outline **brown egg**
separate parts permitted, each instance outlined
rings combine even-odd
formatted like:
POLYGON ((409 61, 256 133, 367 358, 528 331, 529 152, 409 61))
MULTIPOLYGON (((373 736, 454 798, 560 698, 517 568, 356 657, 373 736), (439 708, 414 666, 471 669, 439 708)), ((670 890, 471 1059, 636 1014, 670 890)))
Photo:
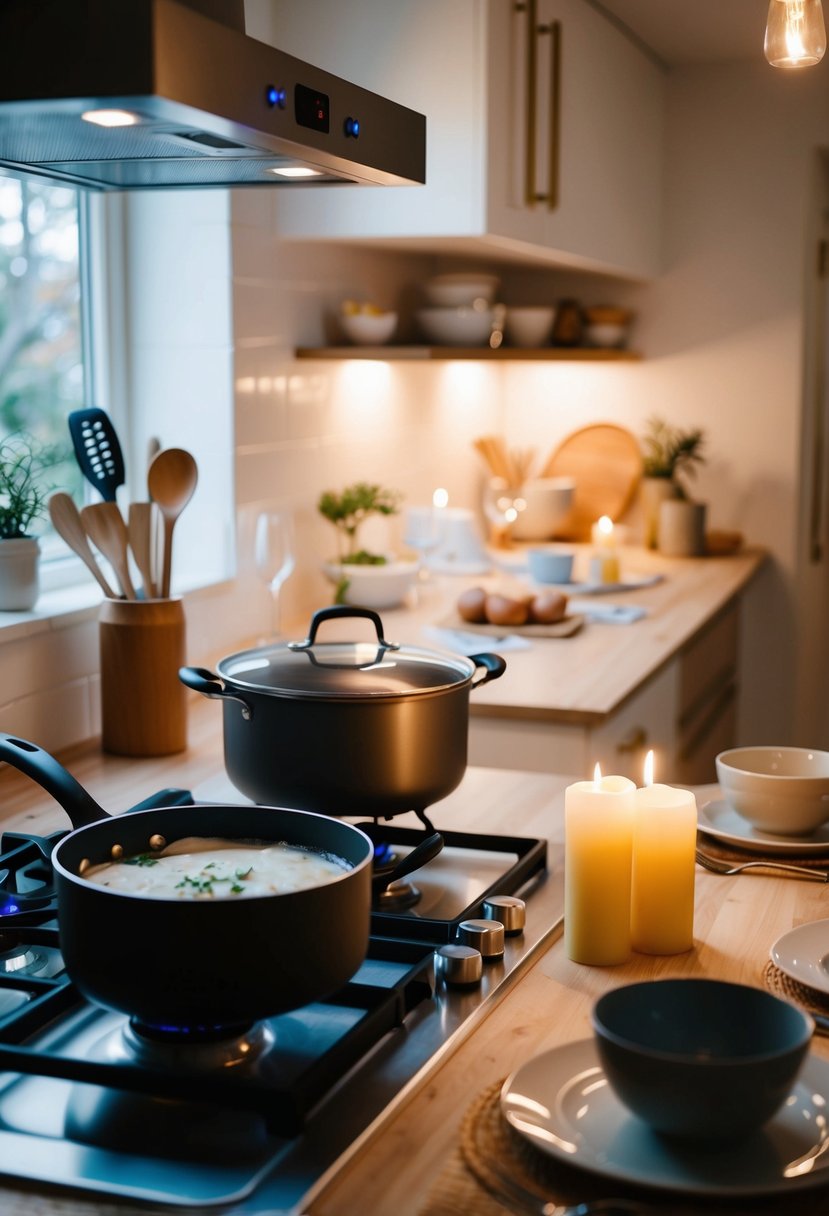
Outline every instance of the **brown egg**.
POLYGON ((524 601, 497 594, 491 594, 486 597, 486 618, 491 624, 516 627, 523 625, 527 622, 529 611, 528 604, 524 601))
POLYGON ((457 603, 457 609, 460 616, 466 622, 479 624, 486 623, 487 619, 485 608, 487 596, 483 588, 479 587, 474 587, 466 590, 459 597, 457 603))
POLYGON ((568 600, 565 595, 551 590, 542 592, 534 597, 530 606, 529 615, 531 622, 539 624, 551 624, 561 621, 566 614, 568 600))

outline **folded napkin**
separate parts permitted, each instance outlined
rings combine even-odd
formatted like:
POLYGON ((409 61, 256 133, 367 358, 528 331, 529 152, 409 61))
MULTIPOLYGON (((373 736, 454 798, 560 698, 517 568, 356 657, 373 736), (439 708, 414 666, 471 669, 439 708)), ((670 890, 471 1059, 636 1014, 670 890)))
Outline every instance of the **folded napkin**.
POLYGON ((425 626, 422 631, 424 635, 445 649, 464 655, 469 656, 495 650, 499 653, 529 649, 533 643, 526 638, 512 634, 506 634, 502 637, 498 637, 452 629, 443 629, 432 626, 425 626))
POLYGON ((598 602, 590 600, 571 599, 568 604, 568 610, 573 613, 584 615, 587 619, 602 623, 610 623, 625 624, 634 622, 647 615, 647 609, 639 605, 626 605, 614 604, 604 601, 598 602))

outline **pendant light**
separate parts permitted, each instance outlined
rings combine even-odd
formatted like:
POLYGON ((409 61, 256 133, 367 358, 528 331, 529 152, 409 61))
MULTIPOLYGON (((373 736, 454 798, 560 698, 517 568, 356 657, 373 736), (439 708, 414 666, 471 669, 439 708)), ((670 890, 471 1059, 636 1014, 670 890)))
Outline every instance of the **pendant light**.
POLYGON ((770 0, 769 5, 764 47, 766 59, 774 67, 793 68, 813 65, 819 62, 826 48, 826 39, 821 0, 770 0))

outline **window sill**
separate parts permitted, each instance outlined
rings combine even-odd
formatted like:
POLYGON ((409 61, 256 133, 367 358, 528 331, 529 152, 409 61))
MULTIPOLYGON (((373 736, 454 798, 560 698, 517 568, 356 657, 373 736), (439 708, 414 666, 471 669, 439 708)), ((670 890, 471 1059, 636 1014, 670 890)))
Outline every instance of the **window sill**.
POLYGON ((8 611, 0 612, 0 644, 4 644, 48 630, 65 628, 96 617, 103 596, 96 584, 82 584, 43 592, 39 597, 33 610, 20 612, 8 611))

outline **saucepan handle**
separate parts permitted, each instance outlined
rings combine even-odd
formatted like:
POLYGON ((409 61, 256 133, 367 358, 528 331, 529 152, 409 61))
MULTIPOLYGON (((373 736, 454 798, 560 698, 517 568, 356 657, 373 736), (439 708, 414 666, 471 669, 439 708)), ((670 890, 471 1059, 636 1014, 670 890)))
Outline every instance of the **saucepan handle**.
POLYGON ((476 670, 472 680, 472 688, 477 687, 500 677, 506 670, 506 662, 501 656, 491 653, 483 653, 470 656, 471 661, 475 664, 476 670))
POLYGON ((385 889, 389 884, 398 880, 420 868, 439 854, 444 846, 443 836, 438 832, 434 832, 423 840, 408 854, 404 857, 389 871, 383 874, 375 875, 372 880, 372 886, 375 893, 385 889))
POLYGON ((246 721, 253 718, 253 707, 247 700, 231 691, 220 677, 207 669, 186 666, 179 669, 179 679, 188 687, 206 697, 212 699, 234 700, 240 703, 242 707, 242 716, 246 721))
POLYGON ((110 817, 69 772, 50 754, 35 744, 8 734, 0 734, 0 760, 7 763, 32 779, 54 798, 66 812, 75 828, 80 828, 110 817))

